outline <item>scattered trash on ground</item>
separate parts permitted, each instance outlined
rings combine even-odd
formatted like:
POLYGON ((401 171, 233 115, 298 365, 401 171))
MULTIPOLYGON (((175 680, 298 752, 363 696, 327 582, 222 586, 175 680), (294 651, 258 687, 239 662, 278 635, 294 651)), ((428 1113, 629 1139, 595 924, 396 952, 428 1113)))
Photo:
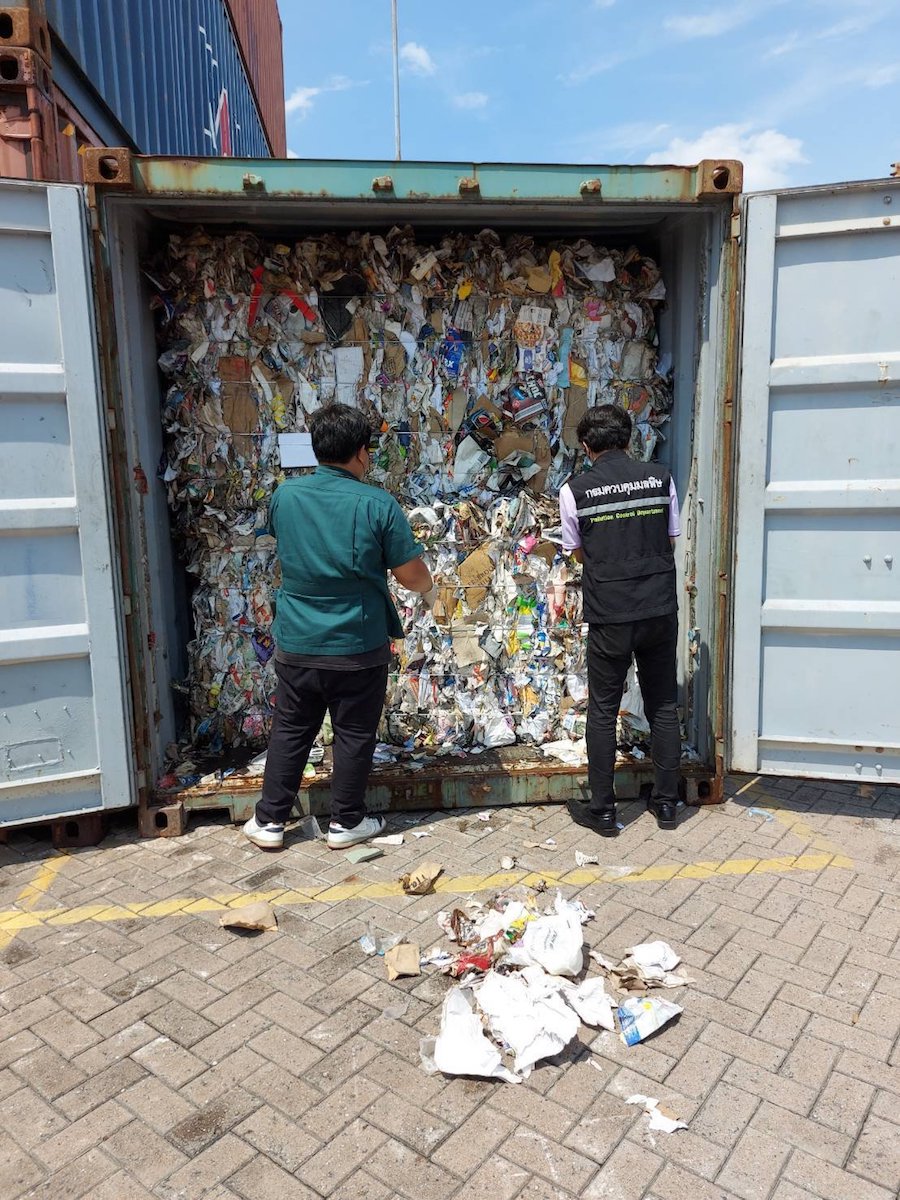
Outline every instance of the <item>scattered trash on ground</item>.
POLYGON ((403 934, 389 934, 383 937, 377 934, 373 923, 369 922, 366 933, 359 939, 359 943, 364 953, 368 956, 384 956, 388 950, 403 941, 403 934))
POLYGON ((666 942, 657 941, 632 947, 619 964, 615 963, 594 950, 590 951, 590 957, 607 972, 618 989, 633 995, 642 996, 653 988, 677 988, 694 982, 692 977, 676 974, 672 969, 680 963, 680 958, 666 942))
POLYGON ((398 847, 404 845, 404 837, 403 833, 397 833, 373 838, 371 844, 378 846, 398 847))
POLYGON ((628 997, 617 1007, 622 1040, 627 1045, 634 1045, 647 1039, 654 1033, 683 1012, 683 1007, 666 1000, 655 998, 628 997))
POLYGON ((380 847, 371 845, 354 847, 344 855, 346 860, 354 864, 359 864, 374 860, 382 856, 384 852, 380 847))
POLYGON ((404 891, 408 895, 426 895, 433 890, 434 884, 443 871, 442 865, 430 861, 422 864, 413 871, 403 875, 399 880, 404 891))
POLYGON ((392 981, 398 978, 417 976, 421 974, 420 959, 420 950, 418 946, 406 942, 402 942, 387 950, 384 955, 384 959, 388 980, 392 981))
POLYGON ((768 810, 756 807, 751 807, 746 810, 748 816, 753 816, 761 818, 767 822, 770 822, 774 820, 774 814, 768 810))
POLYGON ((421 966, 434 966, 460 981, 445 997, 439 1035, 423 1039, 419 1053, 425 1070, 515 1081, 525 1079, 538 1061, 560 1054, 577 1034, 580 1023, 613 1032, 618 1028, 627 1045, 639 1043, 679 1014, 683 1008, 666 1000, 644 998, 647 989, 680 986, 691 980, 672 971, 681 959, 667 943, 659 941, 633 946, 619 963, 592 949, 590 957, 606 975, 583 978, 585 962, 582 926, 596 916, 580 899, 567 900, 557 891, 553 904, 541 912, 536 891, 518 883, 484 902, 473 897, 437 914, 437 923, 454 948, 448 951, 436 946, 420 959, 421 966), (606 987, 625 995, 618 1001, 606 987), (512 1054, 512 1068, 502 1055, 512 1054))
POLYGON ((297 825, 298 830, 304 834, 307 838, 318 840, 325 840, 326 836, 322 829, 318 819, 313 815, 308 815, 301 818, 297 825))
POLYGON ((581 867, 589 865, 600 865, 600 859, 598 855, 588 854, 576 849, 575 856, 576 866, 581 867))
POLYGON ((625 1103, 629 1105, 640 1105, 649 1118, 648 1129, 655 1132, 661 1132, 669 1134, 688 1127, 686 1123, 674 1117, 665 1109, 660 1107, 658 1099, 638 1094, 626 1098, 625 1103))
POLYGON ((517 860, 511 856, 504 856, 500 861, 500 869, 504 871, 510 871, 514 870, 517 864, 517 860))
POLYGON ((524 847, 528 849, 538 849, 550 851, 555 851, 557 848, 557 844, 555 838, 549 837, 542 842, 525 842, 524 847))
POLYGON ((233 908, 228 909, 220 918, 219 923, 220 927, 249 930, 266 931, 277 931, 277 919, 271 904, 262 900, 233 908))

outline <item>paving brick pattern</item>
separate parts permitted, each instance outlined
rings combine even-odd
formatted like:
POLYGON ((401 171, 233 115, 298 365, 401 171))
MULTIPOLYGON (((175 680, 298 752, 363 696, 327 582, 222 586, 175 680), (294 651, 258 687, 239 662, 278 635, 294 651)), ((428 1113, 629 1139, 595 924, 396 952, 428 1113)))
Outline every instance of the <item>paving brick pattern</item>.
MULTIPOLYGON (((355 868, 317 843, 294 839, 279 857, 256 852, 220 817, 204 815, 184 839, 139 842, 125 820, 99 848, 73 851, 36 908, 108 905, 284 888, 319 888, 351 878, 388 882, 422 858, 441 860, 448 876, 489 875, 509 853, 530 871, 571 870, 577 846, 634 867, 764 858, 767 869, 710 875, 699 869, 667 881, 565 887, 597 911, 585 939, 613 956, 638 941, 662 937, 674 944, 695 982, 680 995, 685 1015, 645 1045, 626 1049, 614 1035, 583 1028, 576 1044, 519 1086, 427 1075, 419 1065, 419 1038, 436 1032, 447 979, 435 974, 387 984, 382 960, 364 957, 357 940, 370 924, 428 947, 441 940, 434 916, 450 897, 347 899, 279 909, 279 933, 252 935, 223 930, 202 904, 170 916, 25 927, 0 952, 0 1196, 5 1200, 315 1200, 517 1200, 891 1200, 900 1190, 900 791, 784 780, 735 780, 725 806, 685 811, 675 833, 663 833, 634 805, 622 806, 627 828, 614 843, 575 829, 559 807, 496 810, 487 826, 469 814, 433 814, 431 838, 392 849, 380 861, 355 868), (655 1095, 690 1125, 672 1137, 648 1132, 646 1118, 623 1100, 636 1091, 655 1095), (818 870, 789 869, 792 856, 822 852, 824 846, 850 864, 818 870), (748 814, 750 806, 778 808, 773 821, 748 814), (554 852, 523 848, 550 836, 558 843, 554 852)), ((0 900, 7 911, 52 853, 46 843, 21 833, 0 849, 0 900)))

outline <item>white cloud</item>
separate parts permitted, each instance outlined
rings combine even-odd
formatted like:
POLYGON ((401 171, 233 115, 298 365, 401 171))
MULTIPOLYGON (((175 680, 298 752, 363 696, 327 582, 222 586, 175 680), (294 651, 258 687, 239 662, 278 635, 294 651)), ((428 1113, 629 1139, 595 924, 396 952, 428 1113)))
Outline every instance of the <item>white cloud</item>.
POLYGON ((286 116, 291 116, 297 114, 305 118, 312 109, 316 99, 324 93, 345 91, 358 85, 347 76, 332 76, 326 83, 316 86, 298 87, 286 98, 285 105, 286 116))
POLYGON ((741 160, 744 165, 744 187, 746 191, 763 190, 784 186, 790 182, 792 168, 807 161, 803 153, 802 141, 774 129, 757 130, 749 123, 733 123, 715 127, 705 131, 693 139, 673 138, 665 148, 648 156, 646 162, 652 164, 668 163, 682 165, 692 165, 703 159, 727 158, 741 160))
POLYGON ((431 76, 435 74, 437 69, 436 65, 428 50, 423 46, 411 40, 400 47, 399 56, 402 64, 414 74, 422 76, 431 76))
POLYGON ((799 32, 793 31, 780 41, 772 46, 766 53, 765 58, 776 58, 791 53, 802 45, 802 41, 799 32))
POLYGON ((900 79, 900 63, 893 64, 862 73, 860 77, 865 86, 874 89, 892 85, 900 79))
POLYGON ((458 94, 453 96, 452 101, 455 107, 464 110, 479 110, 485 108, 489 101, 489 97, 486 93, 477 91, 458 94))
POLYGON ((311 109, 315 98, 320 95, 323 89, 319 87, 297 87, 285 101, 285 111, 288 116, 298 113, 305 116, 311 109))
POLYGON ((575 68, 559 77, 562 82, 571 85, 578 85, 598 76, 640 56, 633 51, 617 51, 602 57, 593 58, 583 65, 575 68))
POLYGON ((288 147, 286 151, 286 158, 291 159, 299 159, 301 156, 295 151, 289 147, 288 147))
POLYGON ((617 0, 592 0, 592 7, 599 10, 604 10, 612 8, 615 4, 617 0))
POLYGON ((718 37, 746 23, 754 14, 743 7, 738 7, 687 16, 677 16, 669 18, 664 22, 664 28, 682 40, 689 40, 718 37))

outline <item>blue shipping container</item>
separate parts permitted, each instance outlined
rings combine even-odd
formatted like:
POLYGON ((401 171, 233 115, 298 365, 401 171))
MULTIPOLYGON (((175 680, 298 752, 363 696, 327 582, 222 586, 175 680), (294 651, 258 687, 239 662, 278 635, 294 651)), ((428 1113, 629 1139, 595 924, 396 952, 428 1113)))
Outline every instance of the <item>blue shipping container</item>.
POLYGON ((271 151, 224 0, 46 0, 47 17, 55 38, 54 73, 61 88, 87 116, 93 105, 80 103, 81 92, 71 93, 75 87, 95 94, 138 152, 151 155, 269 157, 271 151), (60 69, 59 50, 68 55, 85 79, 60 69))

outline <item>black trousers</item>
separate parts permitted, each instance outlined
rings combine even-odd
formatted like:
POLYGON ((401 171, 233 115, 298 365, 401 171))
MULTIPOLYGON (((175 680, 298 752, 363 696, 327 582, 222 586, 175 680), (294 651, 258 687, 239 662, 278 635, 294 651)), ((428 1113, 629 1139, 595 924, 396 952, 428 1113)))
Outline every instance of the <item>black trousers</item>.
POLYGON ((388 665, 345 671, 312 668, 276 663, 277 680, 275 713, 269 741, 261 799, 255 810, 260 823, 283 823, 289 816, 295 802, 309 754, 326 714, 330 713, 334 736, 331 793, 331 819, 349 828, 358 824, 366 814, 364 797, 376 742, 377 728, 385 701, 388 665))
POLYGON ((622 623, 589 625, 588 657, 589 700, 586 736, 592 809, 598 812, 615 806, 614 775, 616 752, 616 723, 628 670, 634 655, 646 715, 651 728, 651 751, 655 771, 654 800, 677 801, 681 751, 681 741, 677 707, 676 658, 677 634, 677 613, 622 623))

